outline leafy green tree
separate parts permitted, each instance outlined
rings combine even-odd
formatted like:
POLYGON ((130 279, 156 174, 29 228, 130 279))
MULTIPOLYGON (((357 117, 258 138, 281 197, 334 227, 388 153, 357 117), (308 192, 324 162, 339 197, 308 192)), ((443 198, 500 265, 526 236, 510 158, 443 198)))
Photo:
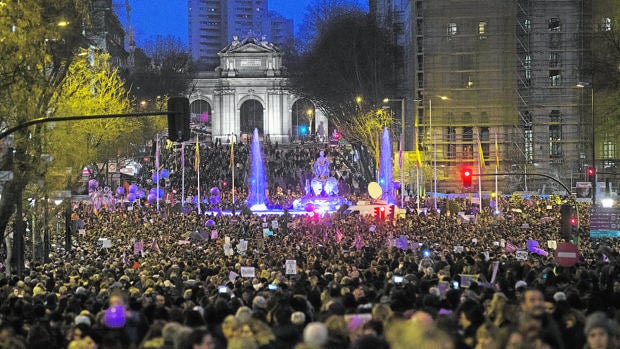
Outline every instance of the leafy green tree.
MULTIPOLYGON (((53 115, 54 110, 50 108, 50 100, 55 91, 62 82, 77 49, 85 44, 81 34, 88 22, 87 11, 91 2, 80 0, 45 0, 0 1, 0 101, 0 125, 4 129, 22 124, 32 119, 53 115)), ((5 232, 12 215, 17 211, 16 223, 21 223, 22 193, 27 184, 34 181, 39 182, 44 170, 41 159, 41 125, 20 130, 3 139, 0 145, 3 155, 0 159, 0 170, 13 172, 13 179, 3 184, 0 202, 0 231, 5 232)), ((14 228, 17 237, 21 236, 24 224, 16 224, 14 228)))
MULTIPOLYGON (((52 189, 60 190, 68 187, 75 189, 80 179, 82 167, 90 162, 91 166, 104 165, 119 152, 144 143, 135 141, 135 137, 140 137, 142 128, 148 121, 142 118, 110 118, 56 123, 48 128, 46 149, 54 159, 46 178, 48 183, 56 187, 52 189), (65 177, 65 184, 54 179, 60 173, 66 174, 67 170, 70 175, 65 177)), ((53 99, 57 115, 88 115, 125 113, 132 110, 132 102, 117 69, 111 68, 108 54, 84 50, 69 68, 68 73, 53 99)), ((103 168, 99 168, 99 173, 103 172, 103 168)))

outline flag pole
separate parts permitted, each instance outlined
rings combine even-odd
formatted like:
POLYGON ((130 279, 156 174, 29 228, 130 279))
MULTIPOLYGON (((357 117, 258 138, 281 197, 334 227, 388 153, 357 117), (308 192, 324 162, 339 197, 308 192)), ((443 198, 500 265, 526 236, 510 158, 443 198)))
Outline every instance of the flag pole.
POLYGON ((231 164, 232 178, 232 204, 233 206, 232 211, 234 214, 235 210, 235 173, 234 152, 234 146, 236 142, 236 135, 233 135, 232 137, 231 152, 230 157, 231 155, 231 164))
POLYGON ((480 176, 481 172, 481 167, 482 167, 481 163, 483 159, 484 153, 483 155, 481 144, 479 131, 477 135, 478 147, 478 182, 479 204, 479 211, 481 214, 482 210, 482 202, 483 204, 482 195, 481 180, 482 176, 480 176))
POLYGON ((185 204, 185 147, 185 142, 181 142, 181 160, 182 180, 182 196, 181 200, 183 208, 185 204))
POLYGON ((498 190, 498 177, 499 157, 499 152, 498 143, 497 132, 495 135, 495 183, 496 203, 496 211, 499 215, 500 209, 499 198, 500 198, 498 190))
POLYGON ((159 202, 159 193, 160 185, 159 164, 159 133, 157 133, 156 136, 156 148, 155 169, 155 173, 157 181, 156 186, 157 190, 156 195, 156 204, 157 209, 158 213, 160 209, 159 202))
POLYGON ((433 132, 433 144, 434 148, 433 153, 434 151, 433 157, 434 155, 434 170, 433 168, 434 174, 433 194, 434 204, 434 208, 436 212, 437 210, 437 197, 436 199, 437 193, 437 163, 436 140, 436 136, 433 132))
POLYGON ((404 208, 404 182, 403 161, 403 135, 401 131, 399 146, 400 147, 399 152, 399 156, 400 176, 400 184, 401 208, 404 208))
POLYGON ((195 162, 194 166, 197 173, 197 203, 198 213, 200 216, 201 212, 201 203, 200 182, 200 164, 199 145, 198 136, 196 136, 195 155, 195 162))

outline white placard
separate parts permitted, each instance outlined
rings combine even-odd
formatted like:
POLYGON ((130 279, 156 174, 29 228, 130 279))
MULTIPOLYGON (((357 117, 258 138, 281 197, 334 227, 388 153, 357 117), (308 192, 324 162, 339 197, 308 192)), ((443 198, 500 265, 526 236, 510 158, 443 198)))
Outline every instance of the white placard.
POLYGON ((528 252, 526 251, 516 251, 516 259, 519 260, 528 260, 528 252))
POLYGON ((548 242, 547 240, 547 244, 548 248, 553 249, 557 249, 557 241, 553 240, 549 240, 548 242))
POLYGON ((458 246, 454 246, 454 252, 457 253, 463 253, 464 249, 463 246, 457 245, 458 246))
POLYGON ((273 229, 277 229, 279 227, 278 222, 277 220, 273 220, 271 226, 272 224, 272 227, 273 229))
POLYGON ((285 274, 288 275, 296 275, 297 273, 296 260, 286 260, 286 262, 285 267, 286 265, 285 271, 286 269, 285 274))
POLYGON ((224 243, 225 245, 229 245, 231 244, 231 240, 229 236, 225 236, 225 240, 224 243))
POLYGON ((253 267, 241 267, 241 276, 244 277, 253 278, 255 275, 255 268, 253 267))
POLYGON ((85 236, 86 232, 86 230, 84 229, 79 229, 78 232, 80 236, 85 236))

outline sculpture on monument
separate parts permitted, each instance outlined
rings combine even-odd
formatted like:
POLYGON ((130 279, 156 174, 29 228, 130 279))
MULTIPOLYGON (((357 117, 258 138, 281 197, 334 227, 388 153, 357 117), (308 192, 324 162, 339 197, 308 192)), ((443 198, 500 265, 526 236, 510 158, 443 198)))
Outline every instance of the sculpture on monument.
POLYGON ((323 151, 321 151, 319 156, 316 160, 313 166, 314 168, 315 177, 311 181, 312 192, 313 192, 315 196, 323 196, 338 195, 338 182, 334 177, 330 177, 330 162, 325 156, 323 151))
POLYGON ((330 176, 330 162, 325 156, 322 150, 319 156, 313 164, 314 176, 311 180, 306 180, 306 194, 304 197, 297 199, 293 202, 293 208, 297 210, 313 211, 315 209, 319 209, 324 212, 337 210, 343 204, 350 205, 350 202, 344 198, 338 196, 338 182, 336 178, 330 176))

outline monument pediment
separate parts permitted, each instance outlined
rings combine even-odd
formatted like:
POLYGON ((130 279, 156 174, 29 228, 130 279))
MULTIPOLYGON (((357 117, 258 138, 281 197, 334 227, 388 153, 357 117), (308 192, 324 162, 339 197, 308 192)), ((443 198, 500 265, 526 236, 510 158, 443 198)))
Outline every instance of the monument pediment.
POLYGON ((267 42, 266 40, 260 41, 256 39, 252 38, 247 39, 243 41, 240 41, 235 38, 231 43, 219 52, 220 55, 240 54, 257 53, 279 53, 280 51, 276 46, 271 43, 267 42))

